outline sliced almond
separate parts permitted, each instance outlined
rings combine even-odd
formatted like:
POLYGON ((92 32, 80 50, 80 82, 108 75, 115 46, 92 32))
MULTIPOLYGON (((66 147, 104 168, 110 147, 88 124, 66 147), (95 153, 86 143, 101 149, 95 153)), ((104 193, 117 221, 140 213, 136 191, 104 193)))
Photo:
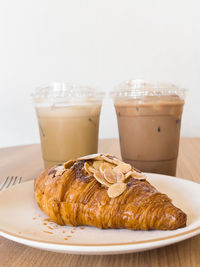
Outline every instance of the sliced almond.
POLYGON ((110 198, 114 198, 117 197, 123 193, 126 189, 126 184, 124 183, 116 183, 114 184, 109 187, 107 192, 110 198))
POLYGON ((103 174, 104 172, 104 178, 110 183, 116 183, 117 181, 116 175, 114 171, 112 169, 108 168, 105 168, 103 174))
POLYGON ((111 184, 106 181, 102 173, 101 175, 101 172, 96 170, 95 170, 95 172, 93 174, 95 179, 100 183, 108 187, 112 186, 111 185, 111 184))
POLYGON ((89 162, 85 162, 84 164, 84 168, 85 170, 90 176, 93 175, 93 171, 92 173, 90 169, 91 166, 87 163, 89 162))
POLYGON ((92 173, 94 173, 96 170, 97 172, 97 170, 88 164, 89 166, 88 165, 88 170, 92 173))
POLYGON ((115 156, 109 153, 101 153, 101 154, 106 156, 107 157, 113 157, 115 156))
POLYGON ((92 154, 81 157, 80 157, 76 160, 86 160, 100 158, 102 154, 103 153, 98 153, 96 154, 92 154))
POLYGON ((114 170, 115 172, 120 171, 123 173, 125 173, 129 172, 132 168, 130 164, 123 163, 119 165, 114 168, 114 170))
POLYGON ((139 172, 137 173, 141 173, 141 171, 137 169, 134 167, 133 166, 134 171, 139 172))
POLYGON ((64 170, 64 165, 60 165, 56 167, 53 169, 57 171, 64 170))
POLYGON ((119 165, 125 163, 117 158, 113 158, 113 162, 115 165, 119 165))
POLYGON ((120 160, 116 157, 113 155, 109 154, 105 154, 103 155, 107 157, 105 158, 108 158, 110 161, 111 163, 111 160, 114 165, 119 165, 123 163, 124 163, 124 162, 120 160))
POLYGON ((65 170, 63 165, 59 166, 58 165, 55 169, 56 171, 55 176, 58 176, 63 174, 65 170))
POLYGON ((55 173, 55 176, 61 176, 64 172, 65 170, 60 171, 62 170, 58 171, 55 173))
POLYGON ((125 180, 125 175, 120 171, 119 170, 116 174, 116 178, 118 183, 120 182, 124 182, 125 180))
POLYGON ((130 171, 125 174, 125 179, 126 179, 134 174, 134 172, 132 171, 130 171))
POLYGON ((99 170, 102 172, 100 173, 104 173, 104 170, 107 169, 111 169, 114 168, 112 167, 116 165, 112 165, 113 164, 106 162, 104 162, 100 165, 99 170))
POLYGON ((70 160, 64 163, 64 168, 67 169, 71 167, 76 161, 77 160, 70 160))
POLYGON ((112 161, 114 160, 104 155, 102 155, 101 158, 105 160, 105 161, 111 163, 115 163, 112 161))
POLYGON ((99 170, 100 166, 103 162, 103 161, 98 160, 94 160, 93 165, 93 167, 97 170, 99 170))
POLYGON ((101 156, 105 157, 111 160, 117 159, 116 158, 114 155, 106 153, 102 153, 101 156))
POLYGON ((142 173, 134 172, 133 171, 131 176, 134 178, 141 179, 146 179, 147 178, 146 174, 142 173))

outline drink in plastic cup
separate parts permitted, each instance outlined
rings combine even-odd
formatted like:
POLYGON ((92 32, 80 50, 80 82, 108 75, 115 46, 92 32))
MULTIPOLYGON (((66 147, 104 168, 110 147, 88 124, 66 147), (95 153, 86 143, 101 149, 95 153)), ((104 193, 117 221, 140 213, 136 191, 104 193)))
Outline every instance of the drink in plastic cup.
POLYGON ((113 92, 114 101, 118 122, 121 152, 123 160, 131 164, 137 168, 145 172, 161 173, 168 175, 175 175, 179 144, 181 120, 184 102, 185 90, 171 84, 149 83, 139 80, 131 80, 118 85, 113 92))
POLYGON ((103 93, 90 87, 70 84, 62 83, 53 83, 51 84, 37 89, 33 95, 38 121, 43 158, 45 167, 50 167, 56 164, 66 162, 67 160, 90 154, 97 153, 98 145, 98 140, 99 118, 103 93))

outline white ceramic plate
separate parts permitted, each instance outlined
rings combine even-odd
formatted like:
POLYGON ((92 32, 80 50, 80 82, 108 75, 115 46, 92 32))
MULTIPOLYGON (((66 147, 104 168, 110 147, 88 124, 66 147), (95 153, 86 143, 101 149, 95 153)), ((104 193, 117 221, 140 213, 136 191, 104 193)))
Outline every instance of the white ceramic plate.
POLYGON ((160 191, 167 194, 172 199, 174 204, 185 212, 188 216, 187 227, 181 229, 170 231, 136 231, 119 229, 107 230, 103 230, 92 227, 79 227, 75 228, 67 226, 59 226, 45 219, 47 218, 40 210, 35 203, 33 189, 33 181, 17 185, 5 191, 0 193, 0 234, 4 237, 22 244, 42 249, 58 252, 78 254, 114 254, 135 252, 142 251, 164 246, 187 239, 200 233, 200 184, 178 178, 168 176, 153 174, 148 174, 148 180, 160 191))

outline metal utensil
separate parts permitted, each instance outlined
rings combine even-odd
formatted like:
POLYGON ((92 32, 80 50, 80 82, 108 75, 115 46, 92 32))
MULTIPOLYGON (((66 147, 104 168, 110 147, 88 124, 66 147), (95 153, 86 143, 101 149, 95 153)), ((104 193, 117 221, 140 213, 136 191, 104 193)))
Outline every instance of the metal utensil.
POLYGON ((14 176, 7 176, 7 179, 6 177, 0 186, 0 191, 2 191, 11 187, 17 184, 21 183, 22 177, 14 176))

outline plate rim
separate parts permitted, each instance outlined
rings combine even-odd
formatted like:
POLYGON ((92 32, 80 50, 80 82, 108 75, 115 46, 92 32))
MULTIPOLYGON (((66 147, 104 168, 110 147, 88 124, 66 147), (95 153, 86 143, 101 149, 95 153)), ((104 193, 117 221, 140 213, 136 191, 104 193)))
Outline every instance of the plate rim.
MULTIPOLYGON (((0 235, 11 240, 24 244, 36 247, 47 249, 61 249, 64 251, 79 251, 77 249, 83 249, 84 252, 88 247, 94 252, 101 248, 101 251, 108 251, 109 248, 119 248, 124 250, 138 247, 148 248, 155 247, 159 246, 160 247, 165 245, 179 242, 192 237, 200 233, 200 225, 196 227, 186 231, 169 236, 165 237, 156 238, 148 240, 128 242, 118 243, 113 243, 99 244, 93 243, 89 244, 69 243, 64 243, 49 241, 39 240, 32 238, 22 236, 18 234, 15 234, 4 229, 0 228, 0 235)), ((156 176, 163 176, 167 177, 171 179, 176 179, 182 181, 200 186, 199 183, 182 178, 164 175, 161 174, 147 173, 148 174, 156 176)), ((33 184, 34 180, 30 180, 23 183, 29 184, 33 184)), ((16 186, 8 189, 8 190, 12 190, 16 186)), ((21 186, 23 184, 18 184, 17 186, 21 186)), ((1 195, 4 191, 0 193, 1 195)))
MULTIPOLYGON (((31 242, 43 244, 48 244, 62 246, 85 247, 111 247, 116 246, 114 247, 121 246, 138 245, 142 245, 144 244, 160 242, 161 241, 172 240, 173 238, 184 237, 191 234, 195 234, 191 236, 193 236, 197 233, 198 235, 198 231, 200 234, 200 226, 199 226, 195 228, 187 231, 188 232, 184 232, 166 237, 161 238, 153 239, 148 240, 131 242, 116 243, 94 244, 95 243, 89 244, 83 244, 85 243, 80 244, 74 243, 66 244, 57 242, 49 241, 45 241, 33 239, 28 237, 24 237, 17 234, 14 234, 10 232, 0 229, 0 234, 3 236, 5 236, 1 234, 4 233, 7 235, 12 237, 12 236, 21 240, 31 241, 31 242)), ((180 239, 183 240, 185 239, 180 239)))

